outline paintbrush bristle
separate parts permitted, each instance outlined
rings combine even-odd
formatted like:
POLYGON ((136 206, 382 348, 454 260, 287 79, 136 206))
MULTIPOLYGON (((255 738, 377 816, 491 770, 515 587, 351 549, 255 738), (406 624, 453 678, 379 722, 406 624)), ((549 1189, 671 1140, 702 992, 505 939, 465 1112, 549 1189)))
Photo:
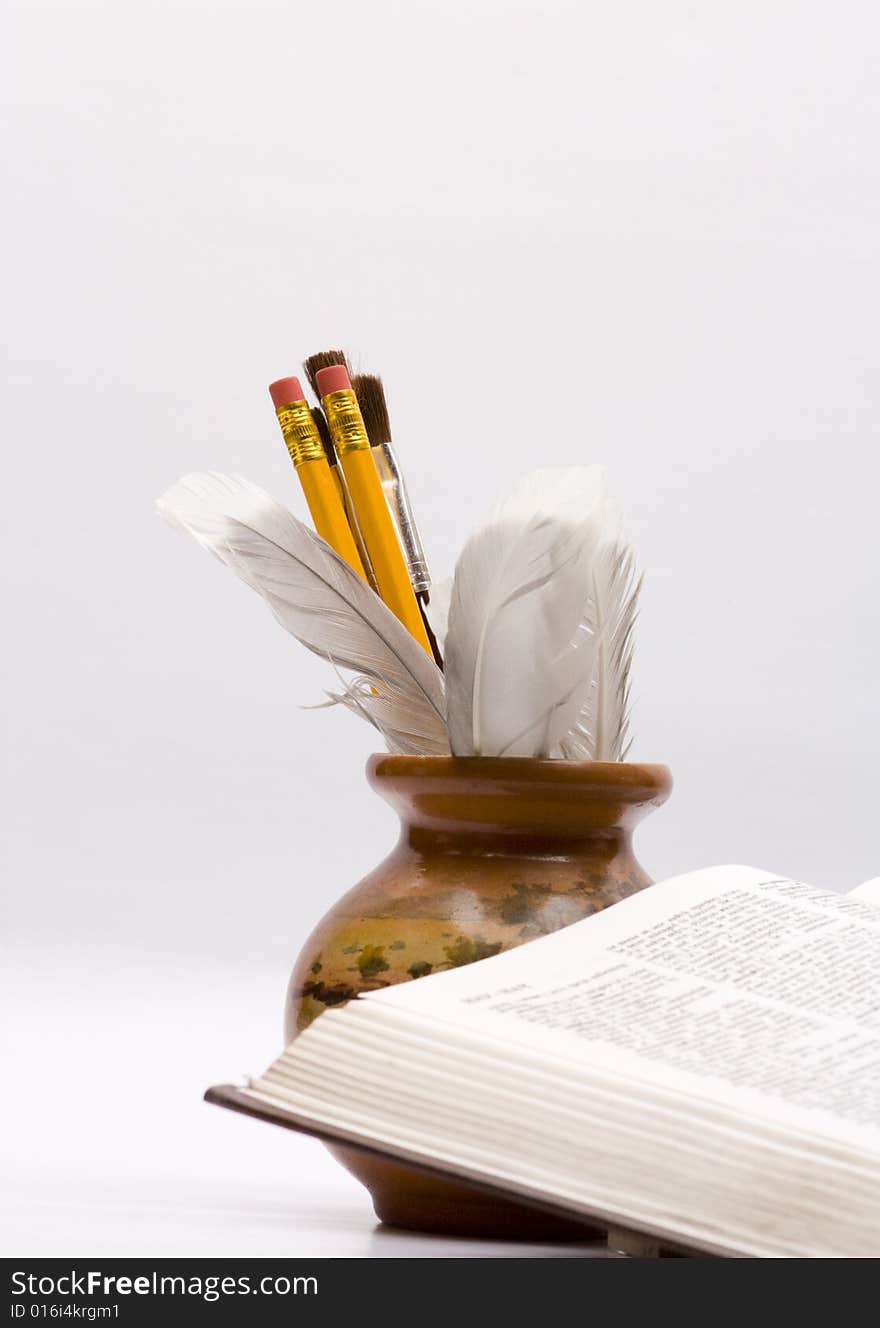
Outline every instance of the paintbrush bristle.
POLYGON ((312 390, 320 401, 320 394, 316 382, 316 375, 323 368, 340 365, 344 366, 351 376, 351 371, 347 357, 342 350, 329 350, 316 353, 310 356, 302 363, 312 390))
POLYGON ((386 399, 382 381, 378 375, 366 374, 358 374, 353 377, 352 383, 361 411, 368 436, 372 445, 377 446, 391 441, 392 437, 386 399))
POLYGON ((336 455, 326 418, 321 408, 316 406, 311 408, 311 415, 320 437, 321 442, 328 460, 332 464, 336 463, 336 455))

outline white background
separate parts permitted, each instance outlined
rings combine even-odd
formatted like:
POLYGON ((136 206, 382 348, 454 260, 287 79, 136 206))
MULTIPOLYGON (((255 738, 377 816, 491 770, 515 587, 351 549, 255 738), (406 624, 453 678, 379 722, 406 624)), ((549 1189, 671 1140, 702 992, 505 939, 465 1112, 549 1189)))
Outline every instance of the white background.
POLYGON ((3 414, 4 903, 10 1038, 3 1097, 12 1185, 5 1253, 449 1253, 449 1247, 375 1232, 364 1193, 314 1145, 201 1106, 203 1086, 261 1068, 278 1047, 285 976, 311 925, 392 843, 394 820, 362 782, 372 736, 353 717, 298 709, 319 699, 326 674, 229 575, 153 516, 152 500, 187 469, 238 470, 303 510, 265 388, 312 350, 339 343, 387 380, 394 430, 436 575, 442 575, 506 481, 537 464, 606 461, 647 574, 636 661, 635 758, 669 763, 677 789, 640 835, 640 859, 658 877, 717 861, 744 861, 842 889, 877 871, 877 320, 880 171, 876 150, 878 9, 869 3, 745 0, 600 3, 342 0, 332 6, 12 5, 3 22, 5 392, 3 414))

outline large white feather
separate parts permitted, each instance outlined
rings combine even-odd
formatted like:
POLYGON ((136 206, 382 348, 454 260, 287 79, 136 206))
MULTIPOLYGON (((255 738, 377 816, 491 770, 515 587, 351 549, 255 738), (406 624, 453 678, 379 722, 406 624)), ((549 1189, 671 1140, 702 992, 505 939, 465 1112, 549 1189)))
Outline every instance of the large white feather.
POLYGON ((319 537, 261 489, 238 476, 195 474, 186 476, 157 501, 159 510, 168 521, 188 531, 265 599, 280 623, 311 651, 360 676, 333 697, 362 714, 382 732, 390 751, 426 754, 448 754, 443 677, 438 667, 363 580, 319 537))
POLYGON ((456 565, 444 654, 450 746, 455 755, 550 756, 580 717, 583 693, 593 675, 596 641, 588 613, 594 557, 602 535, 605 506, 605 472, 601 466, 532 472, 497 509, 491 521, 469 539, 456 565))

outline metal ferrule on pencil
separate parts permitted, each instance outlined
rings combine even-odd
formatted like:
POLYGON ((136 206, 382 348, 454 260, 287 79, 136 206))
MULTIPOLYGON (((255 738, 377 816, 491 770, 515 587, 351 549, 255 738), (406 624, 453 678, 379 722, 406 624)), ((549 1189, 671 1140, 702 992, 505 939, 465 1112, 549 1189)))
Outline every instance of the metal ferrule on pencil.
POLYGON ((336 451, 340 458, 354 451, 367 450, 371 447, 354 392, 350 389, 340 389, 330 393, 321 400, 336 451))
POLYGON ((292 461, 296 467, 306 461, 324 458, 324 452, 318 431, 306 400, 299 400, 276 407, 276 414, 292 461))

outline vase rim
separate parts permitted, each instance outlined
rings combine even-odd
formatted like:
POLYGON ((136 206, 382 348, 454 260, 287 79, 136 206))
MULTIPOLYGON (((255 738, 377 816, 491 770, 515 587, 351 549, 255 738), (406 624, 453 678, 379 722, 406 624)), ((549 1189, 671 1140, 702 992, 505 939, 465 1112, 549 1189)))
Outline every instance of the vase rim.
POLYGON ((367 772, 371 781, 418 780, 428 783, 433 779, 445 781, 483 779, 503 785, 534 784, 549 786, 614 790, 622 797, 657 796, 665 798, 672 788, 672 775, 667 765, 656 763, 604 762, 522 757, 490 757, 414 756, 375 752, 367 761, 367 772))

